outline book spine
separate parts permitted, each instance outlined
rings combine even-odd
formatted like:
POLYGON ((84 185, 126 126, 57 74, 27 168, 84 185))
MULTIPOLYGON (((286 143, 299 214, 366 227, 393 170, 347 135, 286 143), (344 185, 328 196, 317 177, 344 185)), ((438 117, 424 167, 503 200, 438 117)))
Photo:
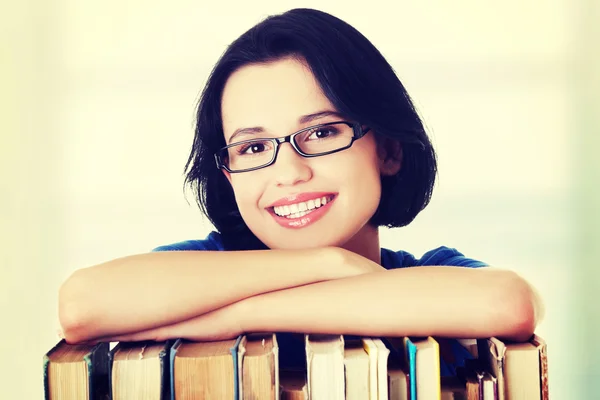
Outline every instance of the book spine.
POLYGON ((230 348, 230 352, 232 356, 233 362, 233 370, 234 400, 241 400, 241 396, 240 371, 239 366, 241 365, 242 361, 241 357, 238 357, 238 351, 241 341, 244 336, 240 335, 237 339, 234 345, 230 348))
POLYGON ((105 400, 110 397, 109 372, 109 342, 102 342, 94 346, 90 352, 83 358, 85 359, 88 371, 88 388, 90 400, 105 400))
POLYGON ((416 355, 417 349, 413 342, 410 339, 406 338, 405 343, 408 361, 409 367, 410 392, 410 396, 411 400, 417 400, 418 393, 417 392, 416 369, 416 355))
POLYGON ((177 339, 172 346, 170 350, 169 359, 169 364, 170 386, 170 394, 171 400, 175 400, 175 357, 178 349, 182 342, 182 339, 177 339))
POLYGON ((164 347, 159 353, 159 358, 161 378, 160 388, 161 392, 161 400, 169 400, 171 395, 171 381, 170 354, 170 350, 174 342, 173 340, 167 340, 164 347))
POLYGON ((115 354, 121 347, 121 343, 118 343, 113 349, 108 352, 108 378, 109 392, 108 399, 113 400, 114 395, 113 392, 113 377, 112 375, 114 363, 114 358, 115 354))

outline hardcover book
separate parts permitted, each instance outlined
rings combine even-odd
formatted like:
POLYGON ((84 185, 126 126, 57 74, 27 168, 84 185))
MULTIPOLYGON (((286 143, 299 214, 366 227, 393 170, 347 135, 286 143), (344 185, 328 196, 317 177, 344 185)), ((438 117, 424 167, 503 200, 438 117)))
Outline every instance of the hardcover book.
POLYGON ((43 359, 44 395, 46 400, 108 400, 109 394, 108 361, 109 343, 100 343, 94 346, 86 345, 75 345, 69 344, 63 339, 44 355, 43 359))

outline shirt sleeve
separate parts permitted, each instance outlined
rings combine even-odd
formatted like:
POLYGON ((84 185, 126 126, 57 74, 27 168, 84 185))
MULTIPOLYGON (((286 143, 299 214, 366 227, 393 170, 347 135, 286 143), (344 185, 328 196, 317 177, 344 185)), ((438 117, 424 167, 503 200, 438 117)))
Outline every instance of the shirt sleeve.
POLYGON ((216 232, 212 232, 203 240, 188 240, 160 246, 153 249, 152 252, 175 251, 222 251, 224 248, 220 235, 216 232))
POLYGON ((443 246, 438 248, 431 250, 426 253, 416 262, 415 266, 458 266, 472 268, 477 268, 489 266, 487 263, 466 257, 456 249, 443 246))

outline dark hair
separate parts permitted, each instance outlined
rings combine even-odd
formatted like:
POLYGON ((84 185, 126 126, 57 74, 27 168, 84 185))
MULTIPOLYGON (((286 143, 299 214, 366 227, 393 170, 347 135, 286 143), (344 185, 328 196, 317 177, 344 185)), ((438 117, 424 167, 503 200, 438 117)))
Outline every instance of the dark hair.
POLYGON ((199 207, 221 234, 227 249, 257 249, 266 248, 247 227, 240 214, 229 182, 215 164, 213 154, 225 145, 221 116, 221 96, 227 80, 233 72, 248 64, 265 63, 292 56, 305 63, 311 70, 325 95, 341 114, 370 128, 375 132, 378 143, 389 138, 400 143, 402 150, 402 167, 395 176, 381 176, 382 190, 380 205, 369 222, 375 226, 399 227, 409 224, 430 201, 436 175, 436 155, 410 98, 391 66, 369 40, 347 23, 327 13, 311 9, 293 9, 282 14, 270 16, 243 34, 228 47, 212 71, 199 101, 193 147, 186 165, 186 183, 193 189, 199 207))

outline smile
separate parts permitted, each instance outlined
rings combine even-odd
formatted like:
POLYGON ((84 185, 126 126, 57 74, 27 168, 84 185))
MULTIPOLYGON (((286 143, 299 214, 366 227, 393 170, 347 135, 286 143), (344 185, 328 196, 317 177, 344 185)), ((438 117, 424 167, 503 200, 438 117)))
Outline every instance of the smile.
POLYGON ((317 221, 328 212, 336 197, 333 193, 328 195, 319 197, 305 201, 271 207, 268 210, 278 224, 286 228, 291 228, 296 229, 305 227, 317 221))
POLYGON ((330 195, 314 199, 309 200, 304 202, 300 202, 288 205, 281 206, 277 206, 273 207, 273 212, 279 216, 290 218, 297 218, 301 217, 310 213, 314 210, 319 208, 325 205, 333 199, 334 195, 330 195))

